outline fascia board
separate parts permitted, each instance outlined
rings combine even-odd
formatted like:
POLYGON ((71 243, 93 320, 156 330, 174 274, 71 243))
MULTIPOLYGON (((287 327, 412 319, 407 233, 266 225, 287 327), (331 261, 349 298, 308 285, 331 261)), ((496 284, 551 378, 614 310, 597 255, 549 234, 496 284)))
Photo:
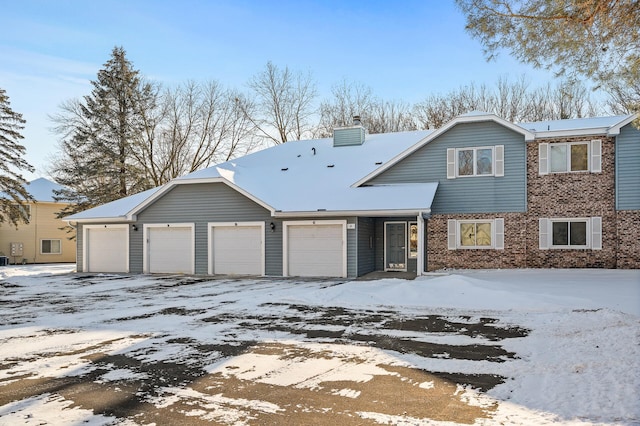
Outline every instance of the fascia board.
POLYGON ((132 221, 132 220, 126 217, 122 216, 116 217, 93 218, 81 219, 71 219, 63 218, 62 220, 69 224, 74 223, 86 224, 97 223, 103 224, 104 223, 128 223, 132 221))
POLYGON ((386 210, 356 210, 308 211, 290 211, 284 212, 278 211, 274 212, 272 216, 276 218, 312 217, 360 216, 375 217, 400 216, 416 216, 424 213, 429 214, 432 210, 429 208, 418 208, 420 209, 386 210))
POLYGON ((612 126, 608 129, 607 134, 609 136, 616 136, 620 134, 620 132, 621 128, 629 124, 639 117, 640 117, 640 113, 636 113, 630 115, 617 124, 613 126, 612 126))
POLYGON ((238 186, 221 177, 215 177, 213 178, 183 179, 176 179, 171 181, 162 188, 126 214, 127 220, 135 221, 137 214, 161 197, 172 188, 179 185, 195 184, 208 183, 221 183, 225 184, 249 199, 255 202, 271 212, 273 216, 274 208, 238 186))
POLYGON ((545 139, 567 137, 572 137, 594 135, 608 135, 608 127, 600 127, 598 128, 580 129, 566 130, 548 131, 544 131, 536 132, 536 139, 545 139))
POLYGON ((443 126, 394 157, 385 164, 351 185, 351 187, 359 187, 373 178, 379 175, 433 140, 437 138, 459 124, 492 121, 497 123, 524 136, 526 142, 531 141, 535 139, 535 134, 532 132, 517 125, 507 121, 493 114, 480 114, 476 115, 471 115, 459 116, 448 122, 443 126))

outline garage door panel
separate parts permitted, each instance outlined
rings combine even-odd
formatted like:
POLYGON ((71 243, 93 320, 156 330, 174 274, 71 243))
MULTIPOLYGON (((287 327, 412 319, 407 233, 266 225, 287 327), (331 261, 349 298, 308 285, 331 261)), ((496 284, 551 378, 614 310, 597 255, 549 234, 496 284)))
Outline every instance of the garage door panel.
POLYGON ((150 227, 148 230, 148 264, 150 273, 193 273, 193 242, 192 229, 189 227, 150 227))
POLYGON ((127 228, 100 227, 102 228, 90 228, 86 230, 86 266, 85 268, 87 272, 104 272, 108 273, 117 272, 128 272, 128 255, 127 228))
POLYGON ((323 276, 340 277, 344 275, 344 257, 343 224, 317 224, 313 225, 288 225, 288 276, 323 276))
POLYGON ((259 226, 213 226, 212 239, 213 273, 218 274, 241 275, 263 275, 263 228, 259 226))

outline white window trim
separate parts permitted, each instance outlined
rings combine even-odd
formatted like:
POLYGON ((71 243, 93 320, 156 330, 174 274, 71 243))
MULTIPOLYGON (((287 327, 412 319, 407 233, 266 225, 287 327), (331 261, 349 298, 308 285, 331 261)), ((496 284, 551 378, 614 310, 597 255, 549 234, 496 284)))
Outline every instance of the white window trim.
POLYGON ((418 234, 418 242, 419 240, 419 230, 418 223, 415 221, 410 221, 412 222, 408 222, 407 233, 407 258, 410 259, 417 259, 419 251, 418 247, 417 246, 415 254, 412 254, 411 247, 411 226, 416 226, 418 234))
POLYGON ((62 240, 58 238, 44 238, 40 240, 40 254, 43 255, 61 255, 62 253, 62 240), (59 241, 59 245, 60 249, 59 252, 44 252, 43 249, 43 242, 45 241, 59 241))
POLYGON ((539 144, 539 175, 554 174, 577 173, 601 173, 602 169, 602 147, 601 140, 569 142, 547 143, 539 144), (587 145, 587 170, 571 171, 571 162, 570 147, 573 145, 587 145), (566 171, 551 171, 551 147, 563 145, 568 147, 567 158, 566 171))
POLYGON ((464 147, 460 148, 451 148, 447 149, 447 179, 466 178, 491 177, 503 177, 505 165, 504 156, 504 145, 497 145, 493 146, 464 147), (492 173, 488 174, 477 174, 477 151, 483 149, 490 149, 492 153, 492 173), (459 151, 473 150, 473 174, 469 175, 459 175, 459 151))
POLYGON ((448 250, 454 250, 480 249, 485 250, 504 250, 504 218, 496 218, 494 219, 468 219, 460 220, 452 219, 448 220, 448 250), (464 246, 460 244, 459 233, 460 225, 464 223, 491 223, 491 246, 464 246))
POLYGON ((573 217, 571 218, 539 218, 539 249, 544 250, 548 249, 555 250, 602 250, 602 217, 573 217), (581 222, 586 223, 586 245, 553 245, 553 223, 559 223, 561 222, 581 222))
POLYGON ((214 227, 259 227, 261 230, 261 243, 262 249, 261 258, 261 275, 266 276, 266 266, 265 243, 265 222, 255 221, 257 222, 208 222, 208 242, 207 247, 208 269, 208 275, 214 275, 213 243, 214 227))

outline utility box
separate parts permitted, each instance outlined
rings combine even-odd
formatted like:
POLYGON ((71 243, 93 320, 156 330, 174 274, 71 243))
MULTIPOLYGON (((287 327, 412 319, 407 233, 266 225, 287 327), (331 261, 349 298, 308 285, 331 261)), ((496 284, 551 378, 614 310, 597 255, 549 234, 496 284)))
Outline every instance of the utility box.
POLYGON ((24 246, 22 242, 11 242, 10 245, 10 256, 13 257, 21 257, 23 256, 24 246))

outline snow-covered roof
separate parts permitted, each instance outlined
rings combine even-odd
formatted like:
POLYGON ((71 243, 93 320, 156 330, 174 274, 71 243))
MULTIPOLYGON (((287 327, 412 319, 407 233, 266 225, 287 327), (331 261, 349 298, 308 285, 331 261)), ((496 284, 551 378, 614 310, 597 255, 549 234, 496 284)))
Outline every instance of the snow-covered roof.
POLYGON ((453 119, 438 130, 429 130, 380 134, 367 134, 364 144, 334 147, 332 138, 289 142, 180 177, 163 186, 85 211, 66 218, 70 221, 135 220, 135 215, 176 185, 206 182, 222 182, 265 207, 275 216, 355 214, 360 213, 375 214, 411 212, 429 212, 437 188, 438 182, 374 186, 365 186, 370 179, 458 124, 491 121, 495 122, 523 135, 525 141, 552 135, 554 131, 575 134, 592 134, 597 129, 614 134, 619 128, 632 120, 634 115, 514 124, 488 113, 474 112, 453 119))
MULTIPOLYGON (((35 201, 42 202, 56 202, 54 198, 55 193, 53 192, 63 189, 63 186, 56 183, 45 178, 39 178, 29 182, 25 186, 25 190, 32 196, 35 201)), ((5 192, 0 193, 0 197, 9 197, 5 192)))
POLYGON ((367 135, 363 145, 334 147, 332 138, 289 142, 177 178, 164 186, 79 213, 65 219, 72 221, 83 221, 109 218, 131 220, 136 213, 173 186, 192 183, 221 181, 240 191, 272 211, 274 215, 316 214, 317 215, 366 211, 372 214, 394 211, 428 212, 437 188, 437 183, 410 184, 367 187, 351 187, 358 179, 378 168, 396 155, 426 137, 431 131, 417 131, 367 135))
POLYGON ((535 133, 537 137, 572 136, 592 134, 608 134, 611 130, 622 124, 627 124, 633 120, 634 115, 617 115, 619 116, 597 117, 546 121, 517 123, 519 126, 535 133))

